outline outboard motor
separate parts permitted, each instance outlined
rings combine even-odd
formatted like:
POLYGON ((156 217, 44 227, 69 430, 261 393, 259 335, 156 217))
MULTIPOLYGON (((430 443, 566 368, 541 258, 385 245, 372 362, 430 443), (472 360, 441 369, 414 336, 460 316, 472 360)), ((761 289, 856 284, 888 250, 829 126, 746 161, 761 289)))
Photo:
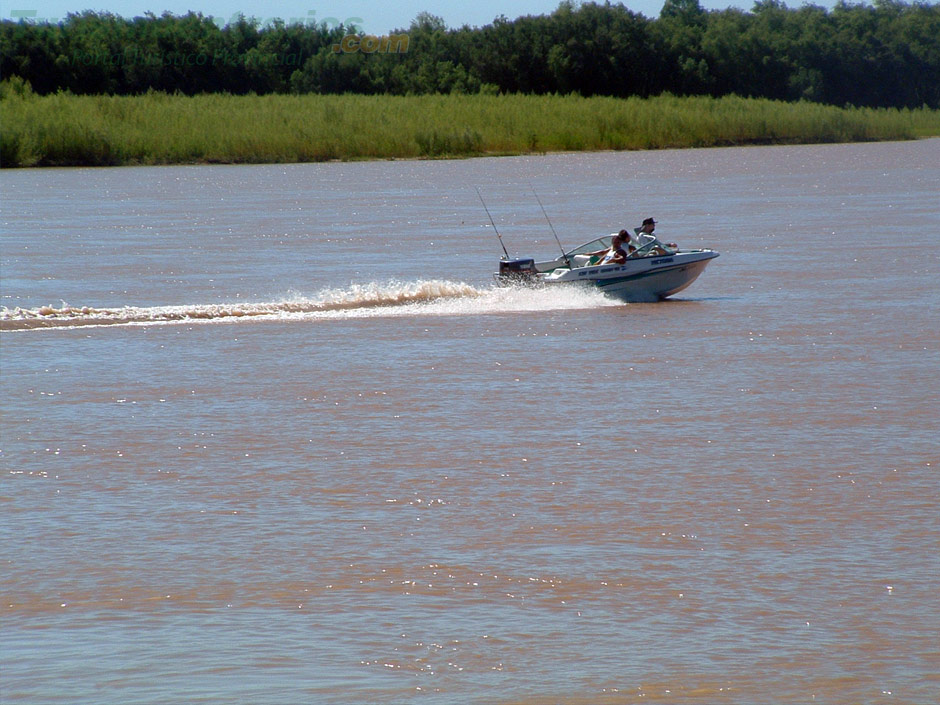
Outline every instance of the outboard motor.
POLYGON ((537 272, 534 259, 528 258, 521 258, 510 260, 500 260, 499 271, 497 275, 500 279, 513 282, 523 282, 533 280, 537 272))

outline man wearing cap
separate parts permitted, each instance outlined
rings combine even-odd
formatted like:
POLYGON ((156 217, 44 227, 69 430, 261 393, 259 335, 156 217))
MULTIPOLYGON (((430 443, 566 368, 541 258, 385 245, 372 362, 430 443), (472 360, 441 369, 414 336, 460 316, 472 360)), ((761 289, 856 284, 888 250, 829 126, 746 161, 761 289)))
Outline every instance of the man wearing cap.
MULTIPOLYGON (((656 238, 653 234, 657 222, 651 217, 644 220, 641 227, 634 228, 638 248, 656 240, 656 238)), ((665 254, 668 252, 658 245, 650 249, 650 254, 665 254)), ((678 249, 677 245, 672 242, 665 246, 674 250, 678 249)))
POLYGON ((636 236, 637 245, 639 247, 650 242, 654 239, 653 232, 655 229, 656 221, 651 217, 644 220, 641 227, 634 228, 634 232, 636 236))

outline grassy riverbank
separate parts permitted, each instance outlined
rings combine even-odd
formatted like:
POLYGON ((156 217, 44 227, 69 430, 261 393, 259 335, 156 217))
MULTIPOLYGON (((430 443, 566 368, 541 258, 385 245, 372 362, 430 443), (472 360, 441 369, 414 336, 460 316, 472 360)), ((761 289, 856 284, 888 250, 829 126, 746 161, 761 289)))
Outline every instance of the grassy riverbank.
POLYGON ((108 165, 194 163, 259 163, 362 159, 444 157, 559 151, 647 149, 752 144, 835 142, 906 139, 940 134, 940 110, 844 109, 808 103, 788 103, 732 97, 718 98, 664 96, 647 99, 584 98, 573 96, 478 95, 373 96, 357 95, 301 95, 234 96, 226 94, 188 96, 154 93, 138 96, 76 96, 64 93, 39 97, 15 84, 2 85, 0 152, 1 166, 108 165))

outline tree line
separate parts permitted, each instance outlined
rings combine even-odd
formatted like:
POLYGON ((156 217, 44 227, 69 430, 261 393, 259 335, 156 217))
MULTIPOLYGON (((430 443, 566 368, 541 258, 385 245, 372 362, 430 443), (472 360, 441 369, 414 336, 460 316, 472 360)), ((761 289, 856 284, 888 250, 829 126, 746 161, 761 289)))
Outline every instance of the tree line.
POLYGON ((564 1, 551 14, 508 19, 500 16, 484 27, 447 28, 440 18, 422 12, 409 26, 384 37, 365 37, 354 27, 272 22, 264 25, 243 16, 222 26, 200 13, 123 18, 109 13, 83 12, 56 23, 0 22, 0 77, 27 80, 37 94, 66 90, 76 94, 141 94, 150 90, 187 93, 349 93, 372 94, 486 93, 579 94, 584 96, 729 95, 874 107, 940 107, 940 4, 875 0, 874 5, 839 3, 830 10, 813 4, 791 9, 778 0, 759 0, 749 12, 733 8, 707 12, 697 0, 666 0, 658 18, 648 18, 620 4, 564 1))

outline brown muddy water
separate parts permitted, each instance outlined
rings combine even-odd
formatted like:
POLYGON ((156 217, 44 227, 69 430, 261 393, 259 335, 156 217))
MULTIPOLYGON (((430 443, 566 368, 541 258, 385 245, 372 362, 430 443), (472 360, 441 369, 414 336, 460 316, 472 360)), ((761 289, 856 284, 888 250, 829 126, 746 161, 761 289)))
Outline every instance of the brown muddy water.
POLYGON ((940 701, 940 419, 940 140, 901 143, 557 155, 452 161, 2 171, 2 474, 0 478, 0 691, 3 703, 633 703, 932 703, 940 701), (663 239, 722 252, 694 285, 661 304, 618 304, 586 291, 496 289, 490 276, 502 251, 474 187, 479 188, 511 255, 553 256, 558 248, 532 191, 537 192, 562 242, 570 247, 654 215, 663 239))

